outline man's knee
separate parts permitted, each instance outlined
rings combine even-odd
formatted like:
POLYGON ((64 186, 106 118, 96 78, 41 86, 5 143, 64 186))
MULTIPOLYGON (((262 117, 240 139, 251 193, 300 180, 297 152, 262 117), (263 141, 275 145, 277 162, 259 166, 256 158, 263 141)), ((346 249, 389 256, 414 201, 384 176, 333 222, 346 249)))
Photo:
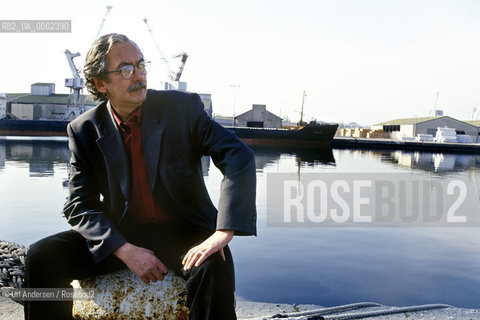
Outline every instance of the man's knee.
POLYGON ((25 264, 27 273, 34 274, 35 276, 39 274, 47 274, 56 273, 60 270, 71 265, 75 265, 76 257, 82 256, 83 251, 87 251, 85 241, 76 233, 72 231, 67 231, 44 238, 32 244, 28 249, 25 264))
MULTIPOLYGON (((41 266, 48 263, 47 261, 48 257, 52 255, 55 251, 55 247, 51 245, 50 237, 47 237, 36 242, 31 245, 30 246, 27 252, 25 263, 27 270, 31 270, 41 266)), ((58 255, 58 250, 57 253, 58 255)))
POLYGON ((193 267, 190 271, 185 274, 187 279, 187 287, 191 283, 196 283, 197 281, 206 282, 204 281, 216 283, 217 282, 234 287, 234 275, 233 262, 227 259, 226 262, 219 253, 215 253, 206 259, 201 265, 197 267, 193 267))
POLYGON ((205 260, 199 268, 202 269, 202 268, 209 272, 219 272, 229 267, 226 261, 224 261, 222 257, 219 253, 216 253, 212 255, 206 260, 205 260))

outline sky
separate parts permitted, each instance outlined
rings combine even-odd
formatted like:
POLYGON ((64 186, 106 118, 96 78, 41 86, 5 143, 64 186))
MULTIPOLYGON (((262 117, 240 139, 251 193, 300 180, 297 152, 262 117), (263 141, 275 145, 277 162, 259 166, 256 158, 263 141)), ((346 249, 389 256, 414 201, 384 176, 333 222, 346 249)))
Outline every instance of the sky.
POLYGON ((172 56, 185 51, 189 56, 181 79, 188 84, 188 91, 212 94, 214 114, 237 115, 251 109, 252 104, 266 104, 269 111, 293 121, 299 121, 303 90, 307 93, 304 110, 305 119, 332 122, 353 122, 369 125, 393 119, 429 116, 437 100, 436 109, 443 110, 444 114, 462 120, 472 119, 472 108, 480 106, 480 0, 253 0, 233 1, 217 0, 149 1, 98 0, 66 1, 54 0, 32 1, 1 1, 0 20, 72 20, 72 33, 0 33, 0 93, 29 92, 31 84, 37 82, 55 82, 57 93, 68 93, 69 89, 64 87, 64 79, 72 77, 64 51, 79 52, 82 56, 75 59, 77 66, 82 64, 86 53, 96 36, 108 5, 113 6, 105 22, 101 34, 113 32, 124 33, 140 46, 146 59, 153 62, 147 83, 150 88, 160 88, 160 82, 167 80, 167 70, 142 19, 147 18, 162 51, 174 67, 177 61, 172 56))

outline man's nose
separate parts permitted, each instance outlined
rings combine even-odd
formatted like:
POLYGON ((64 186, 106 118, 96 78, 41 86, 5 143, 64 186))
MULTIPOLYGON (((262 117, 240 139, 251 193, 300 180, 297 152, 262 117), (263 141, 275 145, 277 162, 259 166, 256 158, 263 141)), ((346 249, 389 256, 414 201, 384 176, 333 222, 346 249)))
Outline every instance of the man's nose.
POLYGON ((131 80, 134 82, 139 81, 137 80, 144 81, 145 83, 146 79, 146 73, 141 73, 137 67, 135 67, 134 71, 131 77, 131 80))

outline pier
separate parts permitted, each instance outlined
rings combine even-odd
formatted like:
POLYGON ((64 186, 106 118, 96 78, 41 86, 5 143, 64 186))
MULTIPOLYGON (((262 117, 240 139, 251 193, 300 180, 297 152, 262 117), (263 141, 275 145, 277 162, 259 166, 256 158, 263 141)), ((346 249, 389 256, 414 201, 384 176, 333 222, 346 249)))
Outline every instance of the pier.
POLYGON ((359 138, 335 136, 331 142, 331 147, 337 149, 353 149, 400 150, 422 151, 427 152, 473 154, 480 153, 480 143, 458 143, 436 142, 417 141, 403 140, 383 139, 359 138))

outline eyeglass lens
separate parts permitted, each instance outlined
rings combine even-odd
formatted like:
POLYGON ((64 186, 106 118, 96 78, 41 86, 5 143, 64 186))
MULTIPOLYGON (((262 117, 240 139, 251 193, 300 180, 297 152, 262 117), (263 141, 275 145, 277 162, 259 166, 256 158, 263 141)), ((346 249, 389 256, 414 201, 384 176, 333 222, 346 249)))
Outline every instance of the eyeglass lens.
MULTIPOLYGON (((129 79, 132 75, 134 72, 134 66, 132 65, 125 65, 125 66, 121 68, 121 72, 122 76, 126 79, 129 79)), ((137 64, 137 69, 140 73, 145 74, 150 63, 146 61, 142 61, 137 64)))

